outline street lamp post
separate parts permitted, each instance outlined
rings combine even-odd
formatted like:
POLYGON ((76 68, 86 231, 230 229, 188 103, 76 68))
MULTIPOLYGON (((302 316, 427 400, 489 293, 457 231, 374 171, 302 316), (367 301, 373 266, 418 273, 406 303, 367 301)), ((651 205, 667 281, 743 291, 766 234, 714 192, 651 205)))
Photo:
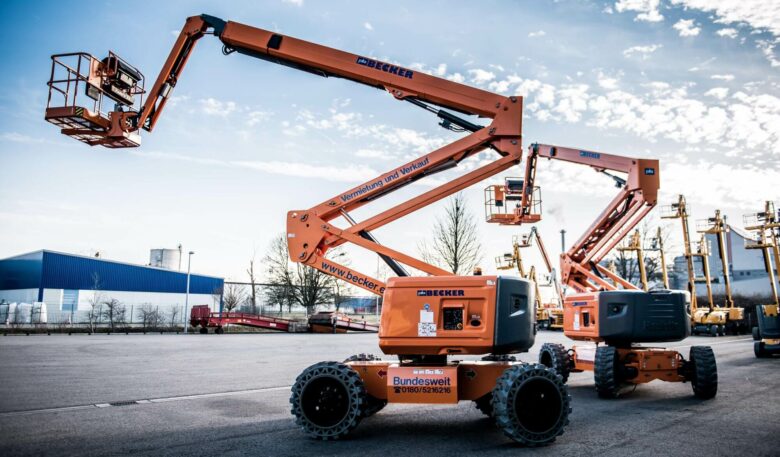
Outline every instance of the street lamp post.
POLYGON ((188 266, 186 283, 185 306, 183 318, 184 322, 184 333, 187 334, 188 326, 186 320, 186 315, 188 307, 190 287, 191 265, 191 258, 195 251, 189 251, 188 256, 188 266))

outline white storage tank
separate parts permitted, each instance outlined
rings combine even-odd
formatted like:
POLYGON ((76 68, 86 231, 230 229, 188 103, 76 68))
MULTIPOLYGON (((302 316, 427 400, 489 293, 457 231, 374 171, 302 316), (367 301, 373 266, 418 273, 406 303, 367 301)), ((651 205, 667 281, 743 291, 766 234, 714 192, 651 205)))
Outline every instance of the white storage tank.
POLYGON ((151 249, 150 254, 150 266, 178 271, 181 267, 181 245, 175 249, 159 248, 161 249, 151 249))
POLYGON ((33 305, 29 303, 19 303, 16 307, 14 315, 10 317, 11 323, 20 324, 27 324, 31 323, 31 316, 33 305))
POLYGON ((0 305, 0 324, 5 324, 5 325, 9 324, 14 312, 15 312, 16 303, 8 303, 4 301, 0 305))
POLYGON ((46 324, 48 319, 47 318, 47 305, 43 302, 35 302, 32 306, 31 319, 33 324, 46 324))

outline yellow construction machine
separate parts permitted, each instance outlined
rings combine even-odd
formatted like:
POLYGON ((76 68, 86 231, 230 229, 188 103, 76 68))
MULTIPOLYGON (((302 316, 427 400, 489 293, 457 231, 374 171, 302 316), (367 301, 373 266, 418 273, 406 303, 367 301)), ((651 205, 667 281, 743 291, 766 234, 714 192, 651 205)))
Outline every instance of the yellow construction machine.
POLYGON ((544 244, 536 228, 534 226, 530 232, 519 237, 513 236, 513 251, 496 258, 497 269, 502 270, 516 269, 521 277, 533 281, 536 291, 536 322, 539 329, 553 329, 558 330, 563 328, 562 290, 557 278, 557 274, 550 261, 544 244), (547 269, 547 279, 540 284, 538 280, 535 266, 533 265, 526 271, 520 249, 533 247, 534 239, 547 269), (540 291, 540 287, 551 287, 555 290, 553 300, 544 300, 540 291))
POLYGON ((661 208, 661 219, 680 219, 682 227, 684 255, 687 265, 688 280, 687 289, 690 295, 692 330, 694 334, 700 333, 714 336, 725 335, 728 316, 728 311, 718 311, 713 304, 709 271, 709 244, 705 234, 702 234, 694 252, 691 244, 688 220, 689 215, 686 201, 683 195, 679 195, 676 203, 661 208), (699 307, 696 291, 696 282, 702 282, 706 284, 709 303, 708 306, 699 307), (701 258, 703 274, 702 278, 696 276, 694 258, 701 258))
POLYGON ((619 252, 636 252, 637 258, 637 262, 642 290, 649 291, 647 278, 646 267, 644 260, 644 250, 642 244, 642 237, 640 231, 637 229, 629 236, 624 245, 616 247, 619 252))
MULTIPOLYGON (((729 231, 729 227, 724 216, 722 216, 720 210, 715 210, 715 216, 697 222, 697 231, 702 234, 702 240, 705 240, 708 234, 715 235, 718 253, 721 263, 724 287, 724 302, 723 306, 715 306, 714 311, 721 313, 726 313, 726 331, 738 334, 748 332, 748 326, 745 320, 745 315, 744 308, 735 306, 733 301, 730 276, 729 259, 729 250, 727 249, 726 236, 729 231)), ((708 295, 711 306, 713 302, 712 296, 711 281, 708 259, 703 259, 707 267, 705 270, 705 274, 708 287, 708 295)), ((706 247, 709 249, 709 242, 706 247)))
POLYGON ((780 239, 780 215, 775 209, 774 202, 766 201, 764 211, 744 216, 745 229, 756 232, 756 239, 746 245, 746 249, 760 249, 763 255, 764 263, 770 281, 773 303, 756 306, 757 327, 753 327, 754 350, 755 356, 759 358, 772 356, 780 354, 780 317, 777 312, 780 306, 777 288, 775 272, 775 267, 780 264, 780 247, 778 243, 780 239), (773 267, 771 255, 773 253, 775 265, 773 267))

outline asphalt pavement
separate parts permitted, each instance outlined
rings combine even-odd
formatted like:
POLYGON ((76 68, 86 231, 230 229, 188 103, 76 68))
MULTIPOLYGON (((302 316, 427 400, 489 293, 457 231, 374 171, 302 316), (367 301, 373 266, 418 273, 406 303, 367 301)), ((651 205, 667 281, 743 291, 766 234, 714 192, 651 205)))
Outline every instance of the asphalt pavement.
MULTIPOLYGON (((592 373, 573 373, 569 381, 573 411, 566 432, 548 447, 533 449, 519 447, 503 435, 470 402, 441 406, 392 404, 373 417, 364 420, 348 439, 324 443, 307 438, 294 424, 288 404, 291 384, 302 369, 321 360, 342 360, 355 353, 379 353, 376 334, 309 335, 305 334, 189 335, 45 335, 0 337, 0 456, 29 455, 209 455, 298 456, 302 455, 417 456, 493 455, 706 456, 780 456, 780 359, 754 359, 750 337, 694 337, 671 345, 687 355, 689 346, 711 344, 718 360, 719 390, 716 399, 704 401, 693 398, 690 384, 654 382, 639 387, 617 400, 599 400, 593 388, 592 373)), ((533 361, 542 342, 571 343, 559 332, 541 332, 532 351, 520 358, 533 361)))

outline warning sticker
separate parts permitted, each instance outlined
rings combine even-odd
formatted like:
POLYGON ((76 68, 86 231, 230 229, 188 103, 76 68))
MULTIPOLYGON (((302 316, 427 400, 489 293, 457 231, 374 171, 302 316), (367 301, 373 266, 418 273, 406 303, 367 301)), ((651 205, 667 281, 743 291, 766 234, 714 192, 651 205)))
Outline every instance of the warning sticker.
POLYGON ((422 310, 420 312, 420 321, 418 322, 425 323, 433 323, 434 321, 434 314, 432 311, 422 310))
POLYGON ((575 312, 574 314, 573 323, 573 328, 575 331, 580 330, 580 314, 579 312, 575 312))
POLYGON ((436 324, 431 322, 419 322, 418 325, 418 336, 423 337, 436 337, 436 324))

